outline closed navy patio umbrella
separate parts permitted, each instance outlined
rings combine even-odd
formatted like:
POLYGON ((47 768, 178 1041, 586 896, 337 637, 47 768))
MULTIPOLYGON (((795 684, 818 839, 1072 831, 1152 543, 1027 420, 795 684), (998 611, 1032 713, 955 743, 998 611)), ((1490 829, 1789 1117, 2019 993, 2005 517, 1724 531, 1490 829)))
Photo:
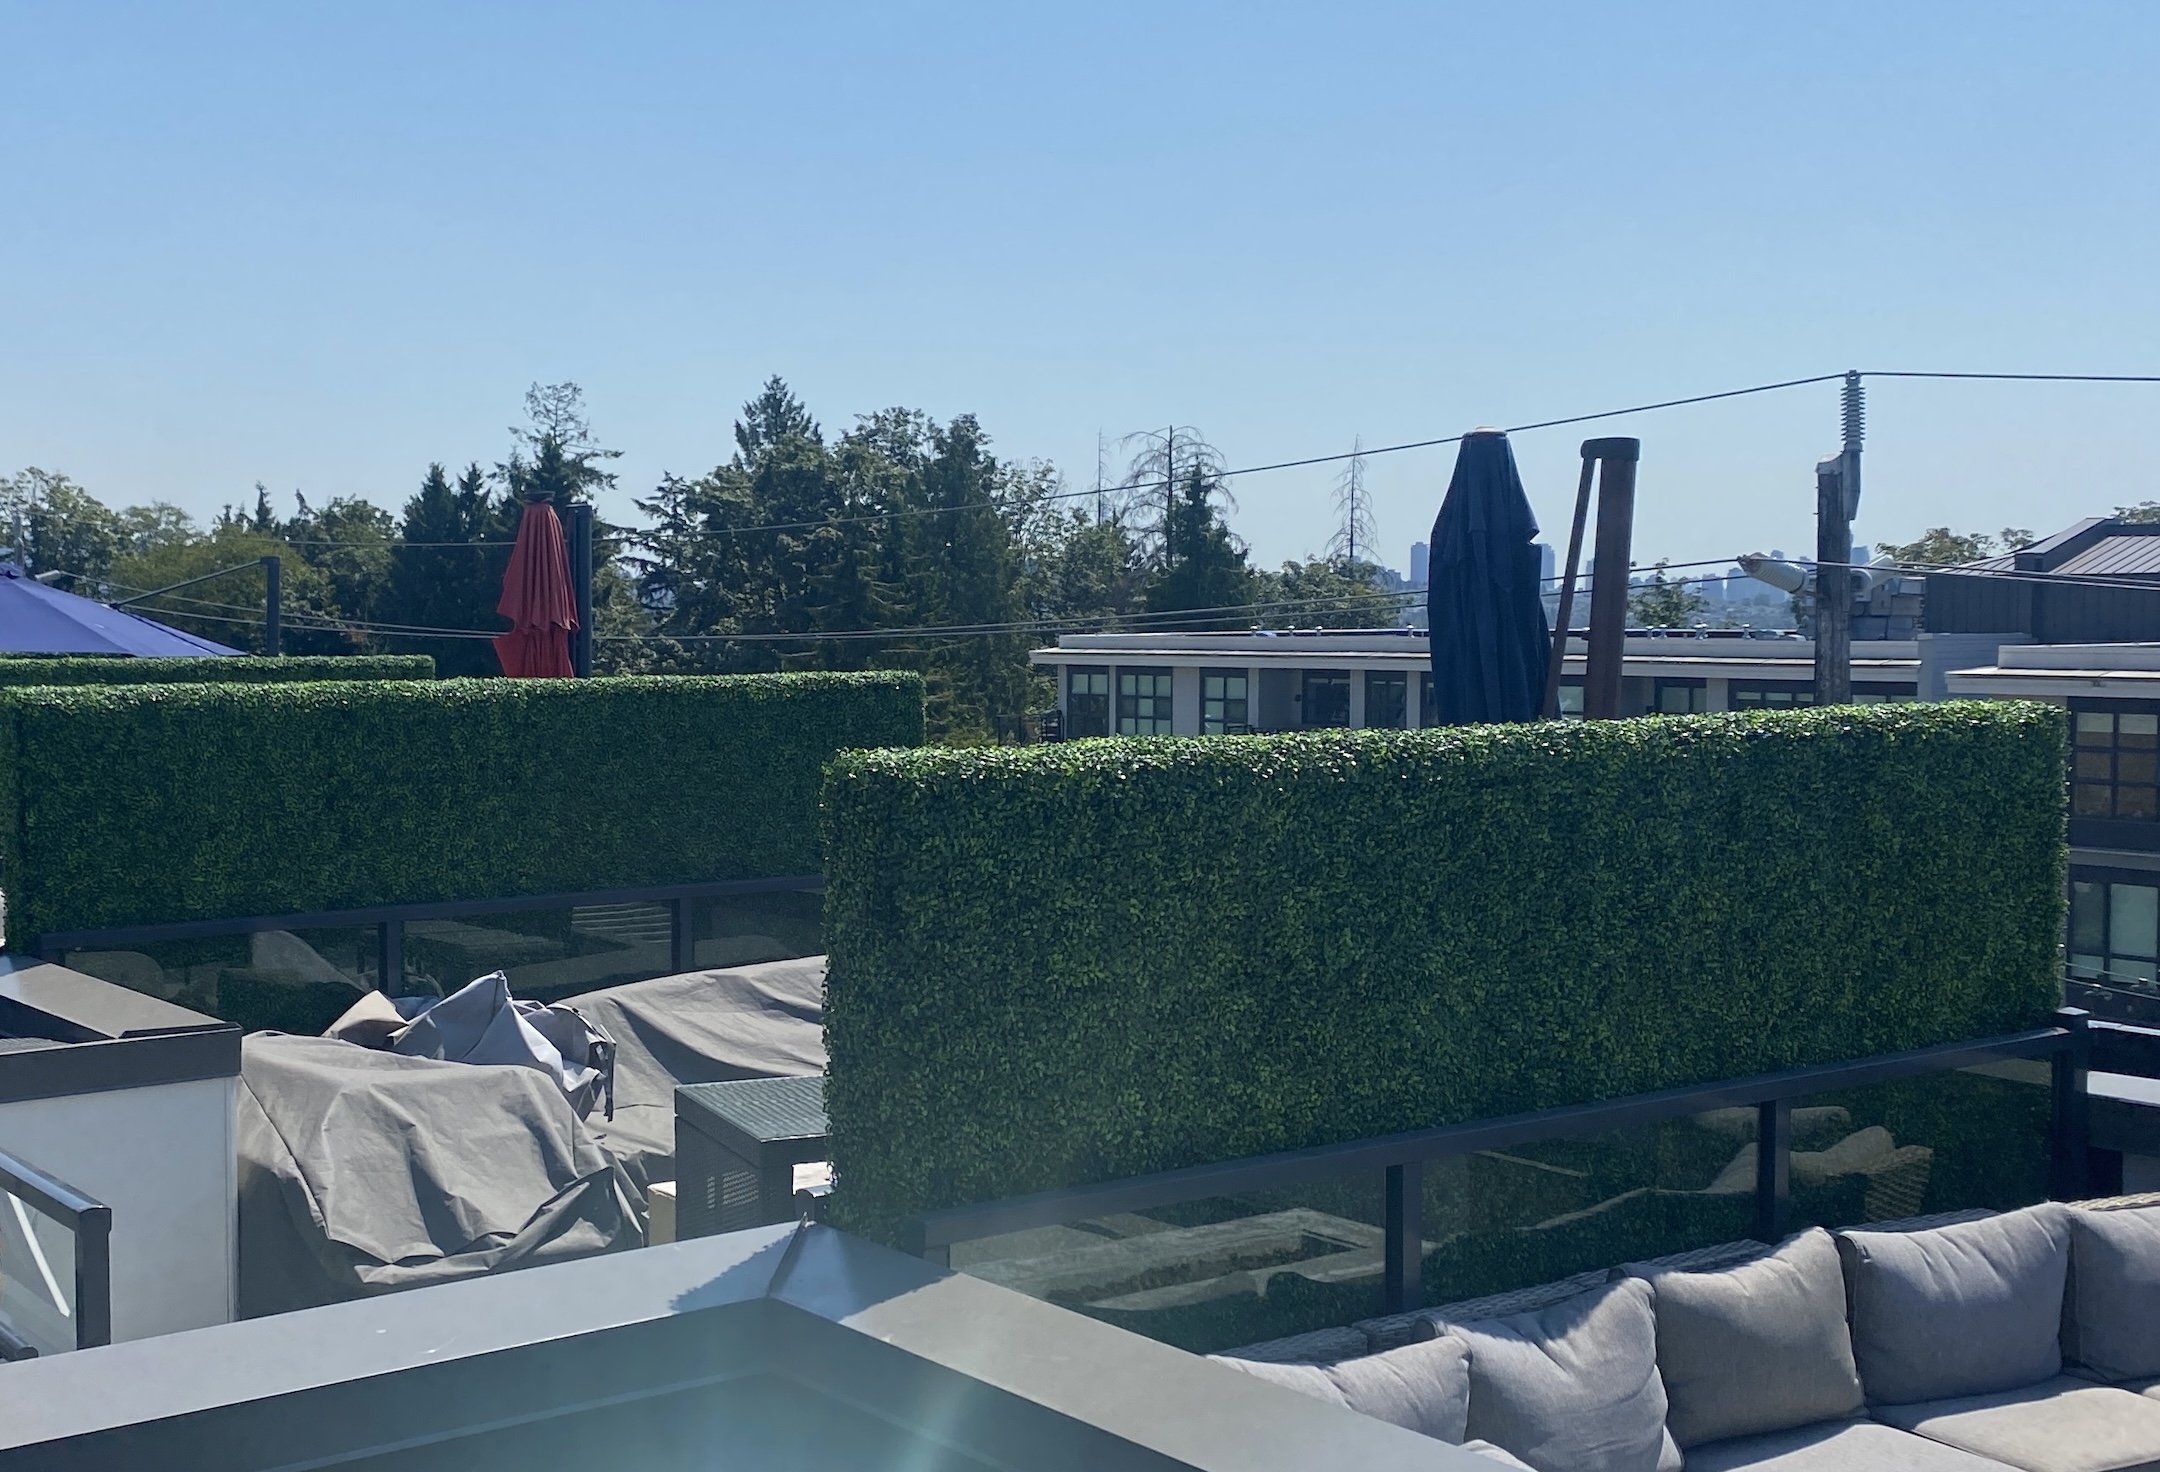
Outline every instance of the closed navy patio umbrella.
POLYGON ((1465 437, 1432 536, 1429 567, 1428 615, 1437 725, 1530 721, 1540 717, 1551 636, 1541 595, 1539 555, 1533 543, 1538 531, 1506 436, 1497 430, 1477 430, 1465 437))

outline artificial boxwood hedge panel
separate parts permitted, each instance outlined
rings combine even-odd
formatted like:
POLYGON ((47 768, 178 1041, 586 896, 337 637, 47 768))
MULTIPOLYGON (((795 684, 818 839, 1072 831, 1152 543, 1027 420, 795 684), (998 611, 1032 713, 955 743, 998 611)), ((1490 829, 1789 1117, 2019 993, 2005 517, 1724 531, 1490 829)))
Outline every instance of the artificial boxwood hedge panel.
POLYGON ((20 946, 43 932, 131 924, 817 872, 816 803, 822 768, 841 748, 912 744, 922 739, 922 685, 912 673, 708 677, 40 688, 0 692, 0 810, 9 930, 20 946))
POLYGON ((2058 997, 2056 954, 2065 865, 2062 713, 2039 704, 1955 703, 1611 722, 849 754, 826 781, 829 1101, 840 1214, 859 1229, 894 1238, 923 1209, 2020 1029, 2043 1021, 2058 997))
POLYGON ((293 656, 277 657, 215 656, 155 658, 100 657, 0 657, 0 687, 167 683, 263 683, 336 680, 433 680, 436 662, 429 655, 363 655, 359 656, 293 656))

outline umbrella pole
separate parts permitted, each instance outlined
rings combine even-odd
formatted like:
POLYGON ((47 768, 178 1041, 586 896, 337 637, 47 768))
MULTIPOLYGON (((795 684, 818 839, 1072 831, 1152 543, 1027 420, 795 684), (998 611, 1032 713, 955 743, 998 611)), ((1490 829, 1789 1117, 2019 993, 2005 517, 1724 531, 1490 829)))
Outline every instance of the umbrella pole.
POLYGON ((1559 719, 1558 695, 1562 677, 1575 593, 1581 546, 1585 529, 1592 479, 1596 463, 1585 446, 1557 611, 1552 647, 1541 709, 1544 719, 1559 719))

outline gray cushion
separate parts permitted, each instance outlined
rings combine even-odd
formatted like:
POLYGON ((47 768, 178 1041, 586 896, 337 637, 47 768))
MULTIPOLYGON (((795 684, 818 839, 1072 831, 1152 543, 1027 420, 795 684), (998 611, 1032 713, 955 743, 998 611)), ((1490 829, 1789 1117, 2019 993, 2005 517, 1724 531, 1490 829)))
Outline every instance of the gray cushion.
POLYGON ((1685 1472, 1874 1472, 2003 1472, 2003 1465, 1907 1432, 1864 1420, 1829 1423, 1745 1437, 1688 1450, 1685 1472))
POLYGON ((2064 1322, 2066 1352, 2105 1379, 2121 1381, 2160 1375, 2160 1208, 2099 1211, 2073 1210, 2068 1213, 2073 1248, 2070 1299, 2064 1322))
POLYGON ((1444 1336, 1382 1353, 1323 1365, 1263 1362, 1216 1356, 1216 1361, 1270 1382, 1443 1441, 1460 1444, 1465 1439, 1469 1389, 1466 1344, 1459 1338, 1444 1336))
POLYGON ((2061 1371, 2060 1331, 2070 1242, 2064 1207, 2046 1205, 1929 1230, 1906 1232, 1839 1232, 1851 1309, 1851 1337, 1857 1368, 1870 1404, 1905 1404, 2008 1390, 2050 1379, 2061 1371))
POLYGON ((1467 1435, 1501 1446, 1540 1472, 1679 1472, 1680 1454, 1664 1427, 1667 1400, 1656 1367, 1656 1332, 1648 1283, 1633 1279, 1612 1283, 1538 1311, 1450 1326, 1447 1333, 1462 1337, 1470 1347, 1470 1400, 1467 1435))
POLYGON ((1865 1405, 1847 1328, 1844 1280, 1837 1249, 1829 1233, 1816 1229, 1795 1237, 1765 1257, 1716 1271, 1665 1271, 1645 1274, 1655 1292, 1657 1360, 1668 1401, 1667 1426, 1679 1447, 1851 1417, 1865 1405))
POLYGON ((1481 1440, 1472 1440, 1464 1443, 1464 1449, 1521 1472, 1536 1472, 1532 1468, 1502 1448, 1481 1440))
POLYGON ((2017 1390, 1914 1405, 1877 1408, 1873 1415, 1890 1424, 2029 1472, 2129 1472, 2160 1467, 2160 1403, 2120 1389, 2066 1376, 2017 1390))

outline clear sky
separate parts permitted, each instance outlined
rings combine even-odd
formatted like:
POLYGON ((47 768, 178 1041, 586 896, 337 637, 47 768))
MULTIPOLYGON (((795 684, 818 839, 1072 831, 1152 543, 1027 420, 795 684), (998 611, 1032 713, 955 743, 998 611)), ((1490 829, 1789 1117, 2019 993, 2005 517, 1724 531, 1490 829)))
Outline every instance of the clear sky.
MULTIPOLYGON (((1851 368, 2160 372, 2155 65, 2160 7, 2147 4, 933 5, 127 4, 0 1, 0 469, 62 468, 114 504, 164 497, 203 515, 268 486, 401 505, 430 461, 499 460, 528 382, 582 383, 601 439, 626 450, 616 516, 663 471, 697 473, 727 455, 732 415, 768 373, 785 375, 831 431, 882 405, 977 413, 1007 456, 1052 459, 1079 485, 1093 480, 1097 435, 1194 424, 1238 466, 1851 368)), ((1907 538, 1927 525, 2042 528, 2160 493, 2159 388, 1892 384, 1873 387, 1863 539, 1907 538)), ((1547 534, 1561 535, 1584 433, 1643 436, 1637 554, 1685 560, 1812 545, 1812 462, 1837 446, 1836 389, 1830 385, 1516 440, 1547 534)), ((1329 469, 1246 477, 1234 524, 1267 563, 1320 548, 1333 527, 1329 469)), ((1453 453, 1422 450, 1369 462, 1384 559, 1398 567, 1430 525, 1453 453)))

